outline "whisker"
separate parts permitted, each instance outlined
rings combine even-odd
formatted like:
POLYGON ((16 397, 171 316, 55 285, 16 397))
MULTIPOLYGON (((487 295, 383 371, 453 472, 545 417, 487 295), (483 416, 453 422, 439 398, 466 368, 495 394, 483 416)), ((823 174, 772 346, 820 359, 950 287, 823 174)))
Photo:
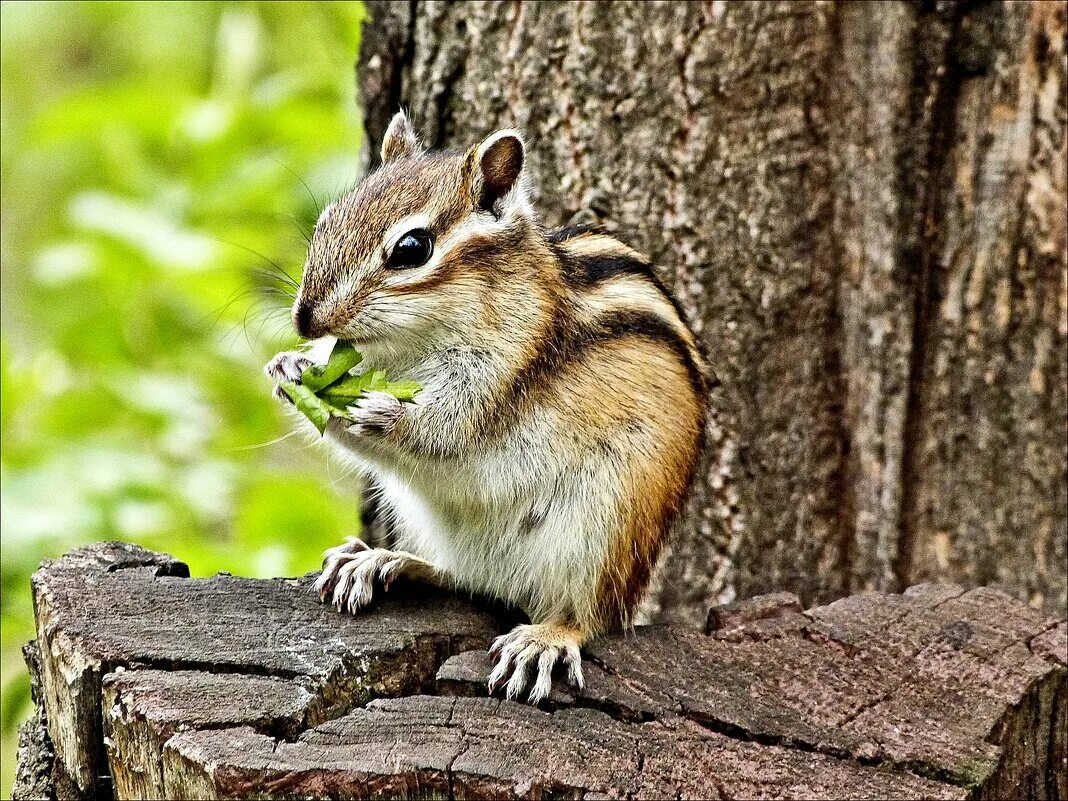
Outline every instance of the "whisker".
POLYGON ((255 289, 247 288, 243 290, 239 289, 234 291, 228 299, 217 309, 206 313, 197 319, 197 323, 201 324, 210 317, 214 317, 209 326, 209 330, 217 326, 230 307, 240 300, 253 293, 255 289))
POLYGON ((294 291, 299 288, 299 284, 293 277, 283 273, 277 273, 261 268, 252 268, 253 275, 269 283, 276 283, 293 289, 294 291))
POLYGON ((258 289, 266 298, 277 299, 281 299, 283 307, 288 308, 291 306, 295 298, 291 292, 283 288, 277 287, 263 287, 258 289))
POLYGON ((289 216, 297 228, 306 244, 310 247, 312 243, 312 233, 302 223, 296 215, 289 215, 289 216))
POLYGON ((213 235, 209 235, 214 240, 237 248, 264 261, 268 265, 274 269, 275 273, 279 279, 296 283, 295 279, 291 276, 277 263, 258 251, 239 243, 224 239, 213 235))
MULTIPOLYGON (((256 339, 261 342, 265 339, 264 334, 264 330, 267 325, 271 324, 275 324, 275 331, 277 334, 277 325, 279 321, 275 315, 269 312, 269 313, 261 315, 261 321, 256 333, 256 339)), ((288 314, 285 319, 288 321, 288 314)))
POLYGON ((249 336, 249 323, 258 320, 262 320, 256 334, 256 339, 262 341, 262 334, 264 326, 278 315, 285 314, 285 319, 288 323, 288 310, 282 307, 272 306, 265 308, 250 307, 245 313, 242 319, 241 328, 245 336, 246 344, 254 350, 255 346, 249 336))
POLYGON ((295 429, 288 433, 270 441, 246 446, 240 446, 227 449, 227 452, 246 451, 268 447, 284 441, 300 433, 300 429, 295 429))
POLYGON ((338 483, 350 477, 361 469, 358 464, 354 464, 353 466, 341 475, 334 479, 328 484, 329 488, 334 489, 338 483))
POLYGON ((299 174, 278 158, 275 158, 276 163, 299 181, 304 188, 316 209, 317 216, 321 215, 323 208, 318 200, 304 179, 299 174))

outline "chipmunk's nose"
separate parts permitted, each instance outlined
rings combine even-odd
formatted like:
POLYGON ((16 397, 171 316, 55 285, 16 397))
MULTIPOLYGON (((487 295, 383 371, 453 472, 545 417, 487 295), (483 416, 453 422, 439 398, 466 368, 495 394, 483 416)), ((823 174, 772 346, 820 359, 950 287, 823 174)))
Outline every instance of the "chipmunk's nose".
POLYGON ((294 305, 293 316, 294 326, 299 336, 307 339, 311 339, 317 336, 313 330, 312 311, 311 305, 303 301, 299 301, 294 305))

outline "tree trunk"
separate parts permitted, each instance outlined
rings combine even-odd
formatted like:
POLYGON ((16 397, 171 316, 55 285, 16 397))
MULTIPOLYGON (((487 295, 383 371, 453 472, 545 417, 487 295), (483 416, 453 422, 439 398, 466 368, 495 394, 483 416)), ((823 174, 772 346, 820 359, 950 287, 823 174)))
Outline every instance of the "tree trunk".
POLYGON ((413 0, 407 3, 371 2, 358 70, 368 141, 376 144, 397 105, 407 107, 425 139, 435 146, 466 147, 497 127, 514 126, 527 133, 536 205, 547 223, 598 222, 653 258, 682 303, 718 377, 704 469, 650 597, 661 619, 699 623, 710 603, 787 588, 811 604, 867 588, 898 589, 920 579, 943 578, 971 585, 998 582, 1022 599, 1063 612, 1066 600, 1068 307, 1065 222, 1065 5, 1058 3, 543 3, 499 2, 451 4, 413 0))

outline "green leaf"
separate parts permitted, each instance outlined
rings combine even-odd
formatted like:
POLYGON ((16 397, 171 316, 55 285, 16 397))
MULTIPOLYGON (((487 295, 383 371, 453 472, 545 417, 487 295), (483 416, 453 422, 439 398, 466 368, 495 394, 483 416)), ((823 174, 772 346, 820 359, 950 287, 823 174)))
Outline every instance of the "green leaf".
POLYGON ((353 404, 369 391, 387 392, 402 401, 409 402, 413 400, 415 394, 422 389, 418 382, 410 381, 388 382, 385 371, 375 370, 358 375, 348 376, 323 390, 319 396, 334 406, 346 407, 353 404))
POLYGON ((321 391, 321 396, 335 406, 343 406, 350 405, 358 399, 370 388, 373 371, 361 374, 347 376, 321 391))
POLYGON ((321 399, 308 387, 292 382, 284 382, 279 385, 282 389, 293 402, 297 409, 303 413, 316 427, 322 435, 330 417, 336 414, 336 410, 321 399))
POLYGON ((334 347, 326 365, 310 367, 303 372, 300 384, 287 382, 279 385, 301 412, 306 415, 322 435, 331 416, 351 419, 346 408, 355 403, 369 391, 382 391, 393 395, 403 402, 410 402, 421 389, 420 385, 413 381, 390 382, 385 371, 380 369, 372 370, 353 376, 348 372, 362 361, 362 356, 351 344, 338 342, 334 347))
POLYGON ((414 395, 423 389, 418 382, 407 380, 387 383, 383 391, 393 395, 403 402, 410 402, 414 401, 414 395))
POLYGON ((313 392, 317 393, 339 380, 362 361, 362 356, 351 344, 337 341, 332 350, 327 363, 323 365, 314 365, 305 370, 301 377, 301 383, 313 392))

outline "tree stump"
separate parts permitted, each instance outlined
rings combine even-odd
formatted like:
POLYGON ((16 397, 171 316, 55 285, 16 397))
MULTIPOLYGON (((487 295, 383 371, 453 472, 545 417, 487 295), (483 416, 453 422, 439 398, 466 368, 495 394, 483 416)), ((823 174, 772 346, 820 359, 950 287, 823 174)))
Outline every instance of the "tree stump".
POLYGON ((194 580, 179 561, 129 545, 104 542, 44 564, 32 578, 38 639, 26 649, 39 713, 25 726, 15 798, 470 797, 1067 798, 1066 626, 995 590, 924 584, 898 594, 858 595, 803 612, 797 598, 786 592, 711 610, 704 631, 657 625, 598 639, 585 652, 586 688, 580 692, 559 683, 541 709, 485 696, 486 647, 502 626, 493 614, 462 598, 413 586, 399 586, 355 618, 320 604, 310 589, 311 577, 255 581, 226 575, 194 580))

